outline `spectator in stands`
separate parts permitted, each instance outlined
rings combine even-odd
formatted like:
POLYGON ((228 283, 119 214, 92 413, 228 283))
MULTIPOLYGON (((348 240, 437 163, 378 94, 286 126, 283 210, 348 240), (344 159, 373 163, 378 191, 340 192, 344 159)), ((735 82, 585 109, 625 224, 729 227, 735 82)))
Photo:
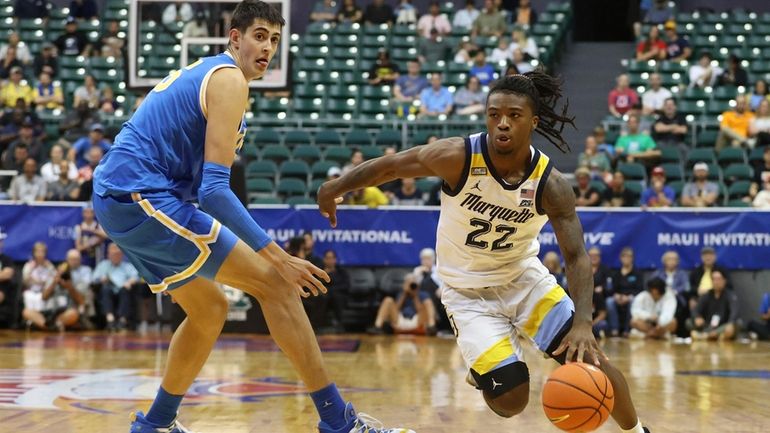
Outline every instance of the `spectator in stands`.
POLYGON ((652 26, 650 28, 648 37, 637 44, 636 51, 636 61, 663 60, 666 56, 666 44, 660 37, 660 32, 657 26, 652 26))
POLYGON ((611 114, 616 117, 620 117, 627 113, 632 107, 638 103, 639 99, 638 95, 635 90, 631 89, 629 86, 630 81, 627 74, 620 74, 616 80, 616 87, 608 94, 608 109, 611 114))
POLYGON ((521 49, 517 47, 513 50, 512 59, 512 64, 516 66, 517 70, 522 74, 530 72, 535 69, 533 65, 529 62, 525 60, 525 56, 521 49))
POLYGON ((453 17, 452 26, 455 28, 462 28, 468 31, 472 29, 474 22, 480 13, 475 4, 475 0, 465 0, 465 7, 456 12, 453 17))
POLYGON ((123 260, 123 253, 116 244, 112 243, 108 248, 108 258, 98 264, 93 274, 93 282, 101 284, 100 295, 102 310, 106 315, 107 329, 112 331, 120 329, 125 329, 130 312, 130 304, 131 300, 130 291, 139 278, 137 270, 131 263, 123 260))
POLYGON ((592 296, 592 331, 595 338, 604 338, 609 332, 609 328, 607 320, 606 300, 602 293, 594 292, 592 296))
POLYGON ((16 17, 23 19, 46 18, 49 16, 48 9, 49 0, 15 0, 13 12, 16 17))
POLYGON ((738 95, 735 100, 736 104, 734 108, 723 113, 720 125, 720 131, 716 143, 716 152, 727 146, 740 147, 745 144, 748 137, 749 130, 749 126, 754 118, 754 113, 748 110, 748 103, 745 95, 738 95))
POLYGON ((14 107, 19 99, 24 100, 26 106, 32 103, 34 97, 34 93, 30 85, 23 80, 22 68, 18 66, 14 66, 10 70, 9 80, 2 85, 2 89, 0 91, 0 103, 7 107, 14 107))
POLYGON ((55 46, 50 42, 44 42, 40 51, 35 57, 33 63, 33 69, 35 76, 39 76, 44 72, 48 73, 52 78, 56 76, 58 69, 58 60, 55 54, 55 46))
POLYGON ((718 270, 713 270, 710 275, 713 282, 713 288, 699 297, 694 313, 694 323, 692 337, 695 340, 732 340, 735 336, 739 310, 737 295, 731 290, 727 290, 725 276, 718 270))
POLYGON ((462 63, 466 64, 471 62, 473 59, 473 55, 479 48, 474 44, 470 41, 461 40, 459 46, 458 50, 455 54, 453 60, 456 63, 462 63))
POLYGON ((770 181, 770 146, 765 146, 763 153, 763 161, 754 167, 754 178, 752 184, 752 188, 758 192, 759 188, 763 185, 768 181, 770 181))
POLYGON ((714 86, 718 77, 723 73, 721 68, 712 64, 713 56, 707 51, 703 51, 699 57, 698 63, 692 65, 689 70, 689 87, 705 88, 714 86))
POLYGON ((14 68, 18 68, 21 70, 22 65, 21 61, 17 58, 16 53, 16 47, 12 46, 7 47, 5 54, 0 60, 0 79, 4 80, 8 79, 10 75, 10 71, 14 68))
POLYGON ((45 302, 45 310, 41 312, 26 310, 26 319, 32 322, 41 329, 56 329, 60 331, 78 326, 80 316, 80 311, 84 311, 90 294, 90 269, 80 266, 78 261, 68 253, 66 261, 58 266, 54 278, 47 284, 42 293, 42 298, 45 302), (72 262, 79 267, 71 267, 72 262))
POLYGON ((95 0, 72 0, 69 7, 69 17, 80 19, 86 19, 91 20, 99 18, 98 7, 95 0))
POLYGON ((64 110, 64 99, 61 86, 52 82, 51 75, 47 72, 41 72, 39 76, 39 81, 34 90, 35 91, 34 102, 35 102, 37 111, 50 110, 64 110))
POLYGON ((56 275, 56 270, 54 266, 47 258, 47 245, 42 242, 37 242, 33 245, 32 258, 23 266, 22 273, 23 297, 24 308, 22 312, 22 316, 29 327, 33 324, 42 329, 47 329, 45 317, 41 319, 42 313, 48 310, 48 297, 44 297, 44 291, 54 279, 56 275))
POLYGON ((48 183, 47 192, 47 200, 52 201, 73 201, 78 200, 80 193, 80 185, 75 181, 69 179, 67 171, 69 167, 69 161, 60 161, 60 175, 58 180, 54 182, 48 183))
POLYGON ((85 34, 79 30, 77 21, 72 17, 68 17, 65 28, 65 33, 59 36, 54 43, 58 50, 58 54, 64 56, 78 56, 80 55, 87 56, 91 50, 91 46, 85 34))
MULTIPOLYGON (((100 36, 96 54, 105 57, 110 57, 123 58, 123 50, 125 43, 125 35, 122 34, 118 22, 114 20, 110 20, 101 36, 100 36)), ((197 14, 195 20, 188 21, 184 27, 183 34, 186 36, 208 36, 207 29, 203 34, 195 35, 188 34, 187 30, 190 25, 201 19, 197 14)), ((204 20, 201 25, 206 28, 204 20)), ((205 21, 205 13, 200 11, 203 15, 205 21)))
POLYGON ((83 79, 83 84, 75 89, 74 95, 73 106, 79 106, 82 101, 88 102, 90 108, 99 108, 99 101, 101 93, 96 84, 94 77, 90 74, 86 74, 83 79))
MULTIPOLYGON (((206 12, 201 10, 195 11, 195 19, 184 25, 182 33, 183 33, 183 37, 207 37, 210 35, 208 25, 208 17, 206 12)), ((333 20, 334 14, 332 10, 332 22, 333 20)), ((124 42, 121 38, 120 42, 124 42)))
POLYGON ((612 277, 613 287, 607 290, 608 297, 606 299, 606 303, 608 315, 608 321, 611 335, 616 336, 620 335, 627 336, 629 331, 630 321, 630 307, 633 301, 634 297, 642 291, 642 274, 635 268, 634 259, 634 252, 630 247, 626 247, 621 250, 620 256, 621 268, 614 271, 612 277))
POLYGON ((88 101, 82 101, 79 105, 74 105, 75 109, 70 110, 66 110, 67 114, 61 122, 59 126, 59 131, 65 140, 72 142, 80 139, 83 135, 87 134, 93 124, 98 123, 98 112, 90 107, 88 101))
POLYGON ((474 62, 469 72, 469 76, 477 77, 479 80, 481 85, 485 86, 492 82, 496 77, 495 68, 486 61, 486 54, 483 49, 479 49, 474 56, 474 62))
POLYGON ((37 163, 33 158, 29 158, 24 162, 23 173, 14 177, 9 189, 9 195, 11 200, 19 201, 25 203, 31 203, 37 201, 41 201, 45 200, 47 193, 47 185, 37 173, 37 163))
POLYGON ((535 24, 537 20, 537 14, 531 6, 531 0, 519 0, 519 5, 514 14, 513 15, 513 23, 525 29, 531 28, 535 24))
POLYGON ((487 95, 482 88, 479 78, 470 74, 466 82, 466 86, 456 91, 454 95, 454 104, 457 115, 468 115, 482 113, 484 112, 487 95))
POLYGON ((588 135, 585 140, 585 150, 578 155, 578 166, 590 169, 594 168, 598 171, 600 180, 606 180, 606 175, 611 171, 611 162, 605 152, 599 152, 596 138, 592 135, 588 135))
POLYGON ((677 112, 676 102, 672 97, 665 100, 663 107, 663 112, 658 118, 653 126, 653 138, 657 145, 684 145, 688 129, 686 118, 683 114, 677 112))
POLYGON ((308 261, 320 268, 323 264, 321 258, 314 253, 314 239, 311 231, 305 231, 302 236, 303 239, 304 257, 308 261))
POLYGON ((413 103, 419 99, 422 90, 429 86, 429 82, 420 71, 420 62, 416 59, 407 62, 407 74, 399 76, 394 87, 394 99, 397 106, 397 113, 400 117, 404 117, 409 114, 414 112, 413 103))
POLYGON ((420 206, 424 204, 423 194, 416 188, 415 178, 402 178, 400 187, 394 193, 390 203, 394 205, 411 206, 420 206))
POLYGON ((681 201, 682 206, 689 207, 709 207, 714 206, 719 195, 719 186, 712 182, 708 181, 709 166, 704 162, 697 162, 693 168, 693 180, 685 185, 682 192, 681 201))
POLYGON ((757 193, 754 198, 752 202, 752 206, 757 209, 770 210, 770 177, 763 184, 764 188, 757 193))
POLYGON ((642 192, 641 201, 641 205, 643 208, 648 207, 670 207, 675 204, 676 194, 674 190, 666 184, 665 172, 662 167, 655 167, 652 171, 650 185, 642 192))
POLYGON ((718 85, 723 86, 748 86, 749 84, 748 75, 745 69, 742 68, 740 59, 735 54, 731 54, 728 59, 727 66, 722 74, 718 77, 718 85))
POLYGON ((625 177, 622 172, 616 171, 604 194, 604 206, 615 207, 630 207, 637 206, 639 202, 639 194, 625 186, 625 177))
POLYGON ((92 146, 89 150, 87 156, 88 165, 81 167, 78 171, 78 181, 81 186, 81 193, 79 201, 90 201, 93 187, 92 183, 94 170, 101 160, 103 156, 103 151, 101 147, 97 146, 92 146))
MULTIPOLYGON (((21 173, 23 170, 24 164, 29 157, 28 150, 25 144, 19 144, 11 151, 6 150, 3 155, 3 170, 14 170, 21 173)), ((10 183, 10 180, 4 179, 4 183, 3 187, 7 188, 10 183)))
POLYGON ((104 114, 109 115, 114 114, 116 110, 120 107, 120 105, 115 97, 113 89, 109 86, 105 86, 100 95, 99 104, 99 110, 100 114, 104 114))
POLYGON ((680 258, 678 253, 672 249, 664 253, 661 258, 662 267, 656 270, 652 277, 661 279, 665 284, 665 289, 684 299, 687 297, 690 291, 690 284, 687 272, 679 268, 680 264, 680 258))
POLYGON ((78 313, 83 324, 89 329, 93 328, 89 318, 95 315, 94 294, 91 288, 93 271, 91 267, 82 264, 81 254, 75 249, 69 249, 66 255, 66 264, 71 276, 71 281, 74 287, 79 293, 83 295, 84 300, 78 307, 78 313))
MULTIPOLYGON (((61 166, 60 163, 64 161, 64 153, 62 147, 59 145, 52 145, 49 155, 49 161, 42 165, 40 172, 41 176, 45 182, 49 183, 57 181, 59 179, 61 166)), ((68 165, 66 172, 70 180, 76 180, 78 176, 77 168, 74 163, 70 161, 66 161, 68 165)))
POLYGON ((757 111, 762 100, 768 100, 768 86, 766 81, 762 79, 758 79, 755 83, 750 99, 750 109, 753 111, 757 111))
POLYGON ((354 149, 352 153, 349 161, 342 169, 341 174, 345 174, 347 173, 359 165, 364 162, 364 157, 362 152, 358 149, 354 149))
POLYGON ((647 12, 643 21, 648 24, 652 24, 656 25, 664 23, 674 18, 674 10, 669 5, 668 0, 654 0, 652 7, 647 12))
POLYGON ((336 252, 330 249, 325 252, 323 258, 323 269, 329 276, 330 282, 326 284, 329 303, 333 314, 331 322, 332 329, 338 332, 345 331, 342 327, 343 321, 343 313, 346 302, 346 298, 350 288, 350 278, 346 270, 338 264, 338 258, 336 252))
POLYGON ((434 63, 448 60, 451 54, 452 47, 446 39, 442 37, 440 37, 437 29, 431 29, 429 38, 420 38, 418 45, 418 58, 421 63, 434 63))
POLYGON ((608 287, 612 282, 608 279, 611 278, 610 269, 602 263, 601 254, 601 248, 594 246, 588 249, 588 254, 591 264, 593 279, 594 293, 601 295, 602 300, 602 304, 604 304, 604 299, 607 293, 608 287))
POLYGON ((614 142, 608 142, 606 132, 602 126, 596 126, 593 130, 593 135, 597 143, 597 147, 599 152, 605 153, 612 159, 614 159, 615 153, 614 142))
POLYGON ((104 244, 108 237, 95 218, 94 209, 89 206, 85 206, 82 211, 82 222, 76 225, 73 229, 73 233, 75 248, 81 255, 82 262, 90 266, 93 266, 103 259, 104 254, 103 252, 104 244))
POLYGON ((420 18, 417 23, 417 30, 419 35, 425 38, 431 38, 431 29, 436 29, 441 37, 450 33, 452 29, 451 23, 445 14, 441 13, 439 1, 432 1, 429 5, 429 12, 421 17, 420 18))
POLYGON ((760 103, 756 111, 756 114, 749 125, 748 134, 750 143, 750 147, 761 147, 770 145, 770 100, 763 99, 760 103))
POLYGON ((8 34, 8 42, 0 47, 0 58, 6 58, 8 48, 15 48, 15 56, 21 63, 23 67, 31 64, 33 59, 27 44, 23 43, 20 38, 19 33, 14 31, 8 34))
POLYGON ((747 327, 749 331, 750 338, 753 340, 770 340, 770 293, 765 293, 763 296, 759 311, 761 320, 750 320, 747 327))
POLYGON ((729 274, 726 268, 716 263, 717 257, 713 247, 708 246, 701 248, 701 257, 702 263, 690 272, 690 285, 691 291, 688 297, 691 302, 691 309, 695 308, 695 300, 699 297, 704 295, 710 290, 714 288, 714 284, 712 278, 712 271, 718 271, 726 281, 727 288, 731 289, 732 287, 729 274))
POLYGON ((667 59, 672 62, 680 62, 683 60, 688 60, 693 52, 687 39, 679 36, 676 29, 676 23, 670 20, 666 22, 664 27, 667 39, 667 45, 666 49, 667 53, 667 59))
POLYGON ((342 173, 342 171, 339 167, 335 166, 331 166, 327 171, 327 181, 330 180, 336 179, 340 177, 342 173))
POLYGON ((81 168, 88 165, 89 161, 87 159, 86 155, 93 146, 101 147, 102 153, 106 153, 109 149, 111 145, 109 141, 104 138, 104 129, 103 125, 99 123, 96 123, 91 126, 88 136, 82 137, 73 144, 70 153, 74 155, 74 160, 77 167, 81 168))
POLYGON ((336 8, 332 0, 317 0, 314 5, 313 9, 310 15, 310 21, 315 22, 325 22, 330 23, 336 21, 336 8))
POLYGON ((660 150, 656 149, 656 143, 649 135, 639 131, 639 117, 635 115, 630 115, 627 122, 628 134, 620 137, 615 146, 616 155, 623 158, 628 162, 634 162, 639 159, 642 162, 654 160, 660 157, 660 150))
POLYGON ((399 3, 394 12, 396 19, 396 24, 407 25, 415 24, 417 21, 417 10, 412 4, 411 0, 400 0, 399 3))
POLYGON ((368 73, 368 83, 371 85, 393 85, 399 76, 400 70, 397 64, 393 62, 387 49, 383 48, 378 51, 378 56, 368 73))
POLYGON ((576 206, 601 206, 601 196, 597 189, 590 184, 591 177, 591 173, 587 167, 579 167, 575 172, 575 177, 578 184, 573 188, 576 198, 576 206))
POLYGON ((447 115, 453 110, 453 101, 452 94, 447 87, 443 86, 441 73, 433 73, 430 80, 431 86, 423 89, 420 95, 420 117, 436 117, 440 115, 447 115))
POLYGON ((643 115, 648 116, 654 114, 660 114, 663 109, 665 101, 672 98, 672 92, 662 86, 662 80, 660 74, 656 73, 650 74, 649 83, 649 87, 642 96, 642 111, 643 115))
POLYGON ((389 201, 386 195, 377 187, 368 187, 351 192, 345 198, 345 204, 356 205, 364 205, 370 208, 375 208, 382 205, 388 205, 389 201))
POLYGON ((510 50, 510 45, 509 40, 505 37, 501 37, 498 41, 498 45, 493 49, 492 53, 489 57, 490 62, 497 65, 504 64, 508 63, 512 58, 512 54, 510 50))
POLYGON ((647 290, 640 293, 634 298, 631 308, 631 336, 640 338, 659 339, 667 339, 677 330, 677 322, 675 318, 677 307, 677 299, 673 292, 666 289, 666 282, 655 276, 647 284, 647 290))
POLYGON ((535 59, 539 58, 539 49, 534 39, 528 36, 525 30, 519 27, 514 27, 511 34, 511 42, 509 49, 512 58, 516 49, 519 49, 523 52, 525 61, 527 58, 535 59))
POLYGON ((393 9, 390 5, 386 4, 384 0, 373 0, 373 2, 367 6, 364 12, 363 17, 364 22, 370 24, 385 24, 392 25, 394 18, 394 13, 393 9))
POLYGON ((506 24, 505 19, 498 9, 493 0, 484 0, 484 8, 473 23, 471 34, 471 38, 474 39, 478 36, 487 37, 495 36, 496 37, 501 37, 506 30, 506 24))
POLYGON ((566 289, 568 288, 566 274, 564 271, 559 254, 553 251, 548 251, 543 257, 542 262, 551 275, 555 278, 557 283, 566 289))
POLYGON ((0 231, 0 322, 5 322, 9 325, 12 320, 12 313, 16 299, 16 285, 14 281, 15 272, 14 263, 10 257, 3 253, 3 247, 4 241, 7 237, 6 233, 0 231))
POLYGON ((192 5, 189 3, 178 0, 168 4, 164 9, 161 20, 166 27, 171 27, 178 22, 188 22, 192 20, 194 16, 194 11, 192 5))
POLYGON ((14 150, 17 146, 22 145, 26 147, 27 151, 27 157, 37 161, 41 160, 44 144, 40 139, 34 136, 34 125, 30 118, 25 118, 18 130, 18 138, 9 145, 7 151, 10 154, 14 154, 14 150))
POLYGON ((405 276, 403 286, 403 291, 396 302, 391 296, 384 297, 378 311, 374 325, 366 331, 371 334, 382 334, 386 332, 384 328, 387 323, 395 332, 424 332, 434 336, 436 332, 435 322, 436 316, 435 307, 429 293, 420 290, 414 275, 410 273, 405 276))

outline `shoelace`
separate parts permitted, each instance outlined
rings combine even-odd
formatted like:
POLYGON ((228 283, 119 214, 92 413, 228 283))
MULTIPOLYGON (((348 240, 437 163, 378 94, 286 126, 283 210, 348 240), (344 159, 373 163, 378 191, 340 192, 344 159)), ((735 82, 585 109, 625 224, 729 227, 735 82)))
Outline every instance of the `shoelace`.
POLYGON ((384 425, 380 421, 373 417, 365 413, 358 413, 357 418, 357 423, 361 423, 361 425, 358 425, 357 429, 350 433, 386 433, 395 432, 395 429, 385 429, 384 425))

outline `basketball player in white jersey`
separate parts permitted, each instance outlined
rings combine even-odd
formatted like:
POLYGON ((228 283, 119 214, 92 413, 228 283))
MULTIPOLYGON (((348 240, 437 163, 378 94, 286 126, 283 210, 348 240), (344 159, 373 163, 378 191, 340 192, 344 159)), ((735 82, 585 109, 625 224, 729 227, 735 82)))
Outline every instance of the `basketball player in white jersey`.
POLYGON ((548 157, 531 145, 531 133, 538 132, 566 153, 568 147, 560 135, 564 125, 573 123, 564 106, 560 115, 554 109, 561 95, 560 82, 541 70, 505 77, 492 84, 486 104, 486 131, 469 136, 449 138, 365 162, 345 175, 322 185, 318 193, 319 210, 336 227, 336 199, 351 191, 388 182, 398 178, 436 176, 443 180, 440 216, 437 233, 438 272, 443 282, 442 300, 455 332, 460 349, 470 371, 469 382, 481 390, 488 406, 501 417, 511 417, 522 412, 529 400, 529 374, 519 342, 521 337, 532 342, 538 349, 561 363, 574 360, 595 363, 609 376, 615 391, 615 404, 612 415, 624 433, 645 433, 632 402, 628 386, 622 374, 613 367, 599 348, 592 334, 592 278, 590 262, 585 250, 582 227, 575 211, 575 197, 571 186, 552 165, 548 157), (566 262, 571 298, 557 283, 538 259, 537 235, 549 219, 566 262))

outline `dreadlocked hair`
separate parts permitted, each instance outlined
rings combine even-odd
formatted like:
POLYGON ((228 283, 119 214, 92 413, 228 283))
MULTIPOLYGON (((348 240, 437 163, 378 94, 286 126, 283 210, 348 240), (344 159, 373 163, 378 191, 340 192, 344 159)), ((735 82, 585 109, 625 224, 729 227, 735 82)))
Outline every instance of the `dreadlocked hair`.
POLYGON ((534 112, 539 118, 538 126, 535 131, 557 147, 561 152, 566 153, 570 151, 570 147, 561 135, 566 124, 575 127, 574 121, 575 117, 568 115, 569 100, 566 98, 561 110, 561 114, 558 114, 557 102, 562 96, 561 79, 548 74, 543 67, 539 66, 536 70, 522 74, 515 74, 503 77, 497 80, 492 84, 488 97, 495 93, 502 93, 517 94, 529 97, 533 103, 534 112))

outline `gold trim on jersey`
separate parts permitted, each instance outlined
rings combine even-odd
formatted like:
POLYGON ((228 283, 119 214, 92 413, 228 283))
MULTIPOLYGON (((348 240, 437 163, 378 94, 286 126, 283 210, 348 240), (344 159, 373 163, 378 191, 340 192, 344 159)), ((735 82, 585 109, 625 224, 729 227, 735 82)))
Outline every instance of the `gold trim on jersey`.
POLYGON ((199 93, 199 103, 204 119, 208 120, 207 115, 207 109, 206 92, 209 80, 212 74, 218 70, 224 68, 237 68, 237 65, 227 64, 220 64, 214 66, 207 72, 202 81, 199 93))

